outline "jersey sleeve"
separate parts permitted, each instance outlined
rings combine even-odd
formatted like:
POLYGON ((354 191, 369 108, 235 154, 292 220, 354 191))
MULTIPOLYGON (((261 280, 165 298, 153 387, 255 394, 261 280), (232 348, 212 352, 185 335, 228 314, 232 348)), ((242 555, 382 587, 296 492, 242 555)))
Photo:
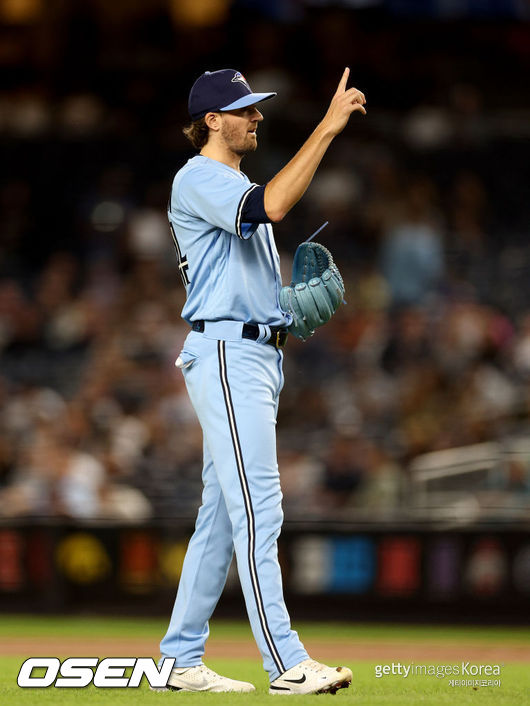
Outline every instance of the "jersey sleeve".
POLYGON ((211 224, 243 239, 251 237, 257 228, 258 222, 246 222, 244 216, 246 203, 251 193, 260 187, 254 184, 244 181, 234 174, 199 169, 188 172, 175 187, 172 196, 173 203, 177 208, 194 217, 200 218, 211 224))

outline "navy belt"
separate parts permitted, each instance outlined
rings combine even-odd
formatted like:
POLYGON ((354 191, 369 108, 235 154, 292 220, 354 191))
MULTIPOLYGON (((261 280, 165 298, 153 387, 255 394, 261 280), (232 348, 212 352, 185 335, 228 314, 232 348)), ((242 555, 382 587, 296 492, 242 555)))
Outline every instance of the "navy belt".
MULTIPOLYGON (((276 348, 281 348, 285 346, 288 336, 288 329, 284 327, 269 327, 271 332, 270 338, 263 342, 271 345, 276 348)), ((244 323, 242 330, 242 338, 244 338, 256 341, 260 336, 260 329, 257 324, 249 323, 244 323)), ((192 326, 192 330, 200 333, 204 332, 205 324, 204 320, 198 320, 193 322, 192 326)))

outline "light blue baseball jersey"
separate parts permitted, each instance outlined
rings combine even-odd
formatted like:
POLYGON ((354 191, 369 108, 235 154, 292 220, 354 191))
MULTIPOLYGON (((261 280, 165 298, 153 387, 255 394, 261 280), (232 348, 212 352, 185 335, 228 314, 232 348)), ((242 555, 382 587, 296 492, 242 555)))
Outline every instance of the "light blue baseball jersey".
POLYGON ((189 322, 205 320, 204 331, 190 330, 176 364, 180 368, 204 434, 203 497, 193 535, 188 546, 169 627, 161 643, 161 657, 176 658, 175 667, 183 668, 201 665, 211 616, 223 590, 234 550, 237 556, 238 571, 252 630, 271 681, 309 657, 296 632, 292 630, 284 600, 276 540, 283 520, 282 497, 276 451, 276 419, 280 392, 283 385, 283 351, 265 343, 270 334, 266 327, 288 325, 291 319, 279 307, 280 278, 279 259, 270 224, 244 222, 265 218, 259 193, 252 190, 264 188, 251 183, 243 173, 200 154, 189 161, 175 176, 168 212, 187 298, 182 316, 189 322), (260 337, 255 340, 244 338, 242 322, 259 323, 260 337))
POLYGON ((279 304, 279 293, 281 289, 280 261, 270 224, 244 223, 242 217, 246 198, 257 185, 252 183, 245 174, 217 161, 201 155, 191 158, 179 171, 174 178, 168 213, 181 273, 187 295, 187 300, 181 315, 188 323, 198 320, 212 321, 231 320, 266 324, 270 326, 285 326, 291 323, 291 316, 282 311, 279 304))

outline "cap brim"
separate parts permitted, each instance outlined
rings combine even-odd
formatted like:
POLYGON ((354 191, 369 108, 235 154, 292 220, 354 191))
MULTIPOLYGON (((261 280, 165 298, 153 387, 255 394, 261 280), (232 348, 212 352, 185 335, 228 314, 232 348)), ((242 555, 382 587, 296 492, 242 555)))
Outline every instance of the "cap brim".
POLYGON ((233 110, 246 107, 263 101, 273 97, 278 94, 275 92, 271 92, 269 93, 253 93, 246 95, 230 104, 219 109, 221 111, 226 111, 233 110))

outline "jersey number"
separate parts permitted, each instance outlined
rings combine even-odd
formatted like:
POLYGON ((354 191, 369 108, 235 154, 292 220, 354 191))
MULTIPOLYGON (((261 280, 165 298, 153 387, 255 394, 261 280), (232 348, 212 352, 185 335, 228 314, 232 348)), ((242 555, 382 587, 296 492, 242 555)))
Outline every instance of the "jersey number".
POLYGON ((185 288, 190 282, 187 272, 188 270, 188 263, 186 255, 182 255, 175 232, 172 224, 170 221, 170 228, 177 255, 179 271, 185 288))

